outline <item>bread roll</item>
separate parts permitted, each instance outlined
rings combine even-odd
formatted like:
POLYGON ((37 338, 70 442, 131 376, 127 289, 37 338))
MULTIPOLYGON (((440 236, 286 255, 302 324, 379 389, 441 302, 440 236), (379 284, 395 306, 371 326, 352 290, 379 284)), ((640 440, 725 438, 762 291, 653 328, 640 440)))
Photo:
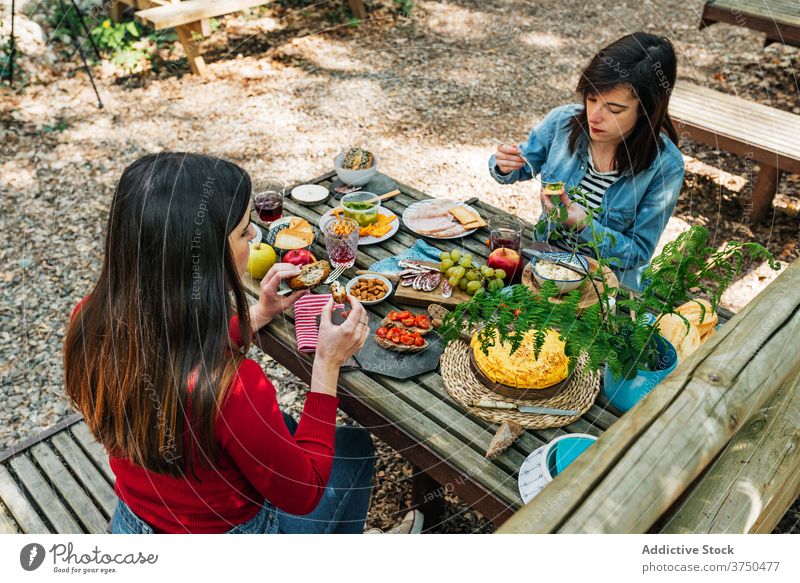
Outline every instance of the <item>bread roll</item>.
POLYGON ((713 329, 718 324, 718 317, 715 311, 711 309, 711 304, 707 301, 703 299, 692 300, 676 308, 675 311, 681 314, 695 326, 702 337, 708 334, 709 330, 713 329), (705 315, 703 315, 702 310, 699 304, 702 304, 705 308, 705 315))
POLYGON ((334 300, 338 304, 344 304, 347 300, 346 292, 345 288, 342 284, 337 281, 335 281, 330 284, 330 290, 334 300))
POLYGON ((288 285, 292 290, 311 289, 322 283, 322 281, 326 279, 330 273, 330 266, 327 261, 323 260, 308 264, 301 267, 301 274, 288 280, 288 285))
POLYGON ((698 348, 702 344, 698 328, 690 321, 688 329, 685 321, 678 314, 665 314, 659 321, 659 328, 661 335, 671 343, 676 349, 679 360, 683 360, 698 348))

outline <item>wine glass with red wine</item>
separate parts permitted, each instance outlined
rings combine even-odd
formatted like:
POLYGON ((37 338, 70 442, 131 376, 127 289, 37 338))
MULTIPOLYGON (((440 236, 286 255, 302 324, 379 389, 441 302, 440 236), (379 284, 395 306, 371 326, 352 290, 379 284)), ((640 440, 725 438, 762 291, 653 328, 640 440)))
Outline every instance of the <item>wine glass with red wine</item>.
POLYGON ((286 187, 285 183, 280 179, 272 177, 268 177, 254 181, 253 186, 253 200, 255 209, 261 221, 268 224, 273 222, 281 218, 283 213, 283 203, 286 187))

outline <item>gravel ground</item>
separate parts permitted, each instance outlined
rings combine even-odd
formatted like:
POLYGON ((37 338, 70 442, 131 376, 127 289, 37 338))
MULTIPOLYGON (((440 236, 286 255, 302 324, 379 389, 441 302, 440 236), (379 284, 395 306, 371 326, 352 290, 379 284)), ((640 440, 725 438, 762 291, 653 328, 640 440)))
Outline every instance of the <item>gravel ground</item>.
MULTIPOLYGON (((579 70, 601 45, 637 29, 668 34, 677 45, 681 77, 800 114, 797 81, 798 50, 780 45, 762 48, 762 35, 724 24, 697 31, 702 0, 623 1, 604 6, 572 0, 529 2, 505 0, 420 1, 408 19, 388 0, 372 2, 369 20, 357 26, 341 26, 348 18, 340 1, 301 11, 291 8, 303 2, 284 2, 227 18, 202 47, 215 78, 203 81, 170 62, 181 53, 180 46, 161 48, 154 68, 126 77, 106 61, 94 68, 105 109, 97 110, 92 89, 71 50, 57 40, 46 45, 31 35, 23 49, 24 90, 2 95, 1 217, 4 235, 0 255, 2 299, 0 306, 0 450, 51 425, 71 412, 63 396, 60 353, 65 321, 76 301, 88 292, 100 268, 106 210, 122 168, 143 154, 163 149, 200 151, 237 161, 255 175, 278 174, 290 183, 319 174, 345 145, 362 142, 378 153, 383 171, 436 196, 466 199, 474 195, 532 220, 540 207, 526 184, 500 188, 487 174, 485 161, 494 148, 493 139, 521 141, 550 108, 570 100, 579 70)), ((741 224, 742 208, 736 198, 758 168, 734 156, 687 141, 687 181, 664 241, 693 224, 706 224, 716 240, 758 240, 787 263, 798 257, 798 175, 783 176, 773 219, 762 225, 741 224)), ((379 461, 369 526, 390 527, 410 504, 410 466, 383 444, 378 442, 379 461)), ((748 271, 724 296, 725 305, 739 310, 777 275, 758 265, 748 265, 748 271)), ((306 389, 290 373, 263 355, 255 354, 277 385, 282 405, 297 415, 306 389)), ((441 532, 489 532, 492 528, 482 517, 453 500, 441 532)), ((797 503, 778 527, 778 532, 799 532, 797 503)), ((47 5, 30 3, 25 12, 42 24, 47 5)))

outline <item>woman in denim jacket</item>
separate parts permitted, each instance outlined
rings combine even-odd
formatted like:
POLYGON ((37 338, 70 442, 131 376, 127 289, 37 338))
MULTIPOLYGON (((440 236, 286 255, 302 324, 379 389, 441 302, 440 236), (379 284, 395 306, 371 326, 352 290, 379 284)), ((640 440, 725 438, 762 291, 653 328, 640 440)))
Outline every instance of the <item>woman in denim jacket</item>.
MULTIPOLYGON (((648 265, 661 235, 674 209, 683 182, 684 163, 677 145, 677 134, 668 113, 669 98, 676 79, 676 57, 671 42, 666 38, 640 32, 623 37, 601 50, 582 73, 576 90, 584 103, 560 106, 549 112, 541 124, 532 130, 527 143, 520 146, 502 144, 489 161, 490 173, 499 183, 508 184, 533 178, 529 165, 546 180, 563 182, 566 190, 579 185, 588 195, 588 203, 595 209, 594 228, 602 236, 601 253, 605 258, 617 258, 619 262, 615 269, 622 285, 639 291, 643 272, 648 265)), ((560 201, 568 208, 567 235, 582 243, 591 240, 592 234, 585 207, 574 203, 563 190, 560 201)), ((553 208, 553 201, 541 194, 544 213, 553 208)), ((551 230, 541 236, 542 241, 550 238, 551 230)))

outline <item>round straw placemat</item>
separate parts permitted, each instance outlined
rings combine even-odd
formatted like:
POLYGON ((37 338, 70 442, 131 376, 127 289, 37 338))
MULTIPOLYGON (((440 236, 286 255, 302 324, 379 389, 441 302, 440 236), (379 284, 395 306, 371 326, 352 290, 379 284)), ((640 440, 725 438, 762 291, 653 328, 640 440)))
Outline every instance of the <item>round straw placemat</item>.
POLYGON ((528 429, 541 429, 565 426, 579 419, 593 404, 600 390, 600 375, 599 370, 593 373, 583 370, 588 356, 584 353, 578 360, 570 383, 556 395, 548 399, 524 400, 509 399, 491 391, 477 379, 470 366, 470 348, 465 342, 458 340, 450 343, 443 352, 440 361, 443 383, 449 395, 475 415, 493 423, 513 421, 528 429), (470 404, 481 400, 486 399, 524 405, 575 410, 580 414, 571 417, 525 413, 511 410, 474 407, 470 404))

